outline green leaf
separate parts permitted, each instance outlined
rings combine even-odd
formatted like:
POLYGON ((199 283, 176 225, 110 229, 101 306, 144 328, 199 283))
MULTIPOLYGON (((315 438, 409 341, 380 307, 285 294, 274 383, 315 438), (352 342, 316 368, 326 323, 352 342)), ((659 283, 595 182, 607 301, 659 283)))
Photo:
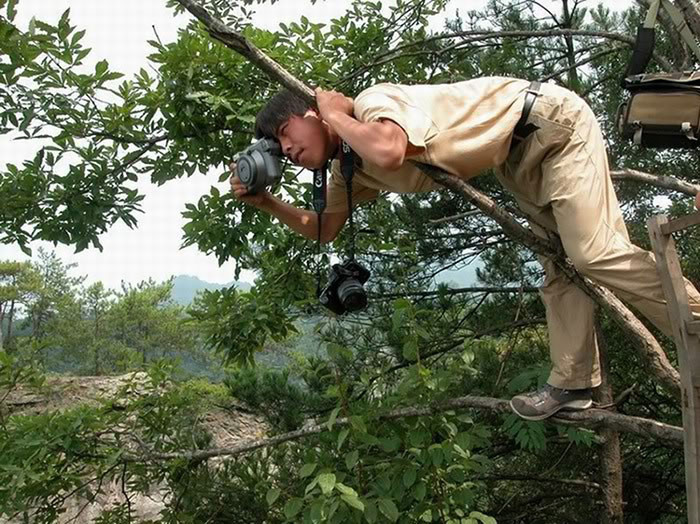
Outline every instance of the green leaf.
POLYGON ((410 487, 415 483, 417 471, 415 467, 411 466, 404 472, 403 479, 403 483, 406 488, 410 487))
POLYGON ((338 436, 337 447, 338 450, 340 450, 343 444, 349 433, 349 429, 345 428, 345 429, 341 430, 338 436))
POLYGON ((363 512, 365 507, 361 500, 356 496, 345 494, 341 494, 340 498, 350 506, 363 512))
POLYGON ((350 470, 357 464, 359 456, 358 450, 354 450, 346 454, 345 459, 346 467, 350 470))
POLYGON ((364 516, 368 523, 373 524, 377 519, 377 509, 375 504, 371 501, 366 501, 365 506, 364 516))
POLYGON ((413 489, 413 493, 414 499, 418 501, 422 501, 425 498, 426 494, 426 485, 425 483, 421 481, 421 482, 417 483, 413 489))
POLYGON ((302 507, 303 503, 303 499, 295 497, 291 499, 285 504, 284 509, 284 513, 287 519, 291 519, 298 514, 302 507))
POLYGON ((107 70, 108 68, 108 63, 106 60, 102 60, 96 63, 95 69, 96 75, 99 76, 103 75, 107 70))
POLYGON ((281 493, 281 491, 277 488, 272 488, 266 493, 266 498, 268 505, 272 506, 274 503, 279 497, 281 493))
POLYGON ((343 494, 344 494, 357 497, 357 492, 352 488, 342 483, 338 482, 335 484, 335 488, 343 494))
POLYGON ((318 476, 318 482, 324 495, 328 495, 334 489, 336 482, 336 475, 332 473, 325 473, 318 476))
POLYGON ((403 353, 402 351, 403 357, 407 360, 417 360, 418 350, 417 341, 412 337, 404 343, 403 348, 403 353))
POLYGON ((399 514, 398 509, 393 501, 389 499, 383 498, 385 499, 379 499, 378 503, 378 507, 381 513, 391 521, 395 522, 399 519, 399 514))
POLYGON ((300 478, 304 478, 307 477, 313 473, 317 466, 317 464, 313 463, 307 463, 300 469, 299 474, 300 478))
POLYGON ((338 415, 341 408, 342 407, 338 406, 332 411, 328 421, 327 426, 328 430, 331 430, 333 426, 334 425, 338 415))
POLYGON ((480 522, 484 524, 497 524, 497 520, 494 518, 477 511, 473 511, 469 514, 469 518, 475 519, 480 522))

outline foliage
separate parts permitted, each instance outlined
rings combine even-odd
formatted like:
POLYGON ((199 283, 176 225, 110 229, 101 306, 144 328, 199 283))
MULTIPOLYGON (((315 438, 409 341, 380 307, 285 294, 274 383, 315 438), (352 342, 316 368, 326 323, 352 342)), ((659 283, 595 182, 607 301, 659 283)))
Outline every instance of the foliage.
MULTIPOLYGON (((75 488, 89 498, 103 479, 121 479, 126 493, 144 493, 150 484, 164 486, 170 496, 161 517, 164 522, 489 522, 599 522, 602 516, 589 485, 600 481, 598 463, 604 444, 596 433, 485 412, 450 413, 390 420, 379 418, 392 410, 468 394, 503 397, 537 386, 546 376, 547 343, 543 306, 525 290, 543 278, 533 256, 505 237, 491 221, 473 213, 463 200, 443 191, 380 200, 357 210, 357 254, 372 270, 370 308, 363 314, 340 319, 326 316, 313 301, 317 265, 311 262, 316 246, 214 187, 185 207, 184 244, 258 273, 256 287, 248 294, 231 289, 203 293, 187 313, 168 303, 168 284, 143 283, 114 292, 62 279, 67 270, 45 258, 42 284, 22 298, 34 335, 16 341, 36 357, 59 345, 70 360, 88 354, 89 371, 106 372, 150 365, 149 380, 136 400, 127 395, 58 413, 14 413, 4 418, 0 440, 0 508, 6 513, 27 511, 38 522, 53 520, 66 493, 75 488), (325 423, 325 432, 242 455, 214 460, 126 460, 127 453, 188 452, 209 447, 211 437, 198 421, 214 405, 240 401, 269 422, 271 435, 304 427, 305 421, 325 423), (174 383, 157 358, 190 345, 201 340, 231 366, 225 387, 174 383), (245 369, 265 347, 290 349, 296 321, 314 318, 314 335, 299 339, 326 354, 297 353, 289 370, 245 369), (458 290, 434 282, 477 260, 479 283, 501 289, 495 293, 458 290)), ((26 249, 33 238, 98 248, 100 235, 119 220, 134 228, 142 197, 133 186, 140 174, 161 185, 212 168, 222 173, 234 153, 249 143, 255 111, 278 88, 252 65, 211 39, 196 22, 188 25, 174 42, 151 41, 153 52, 135 78, 123 79, 102 60, 89 72, 81 64, 89 54, 67 11, 57 23, 34 20, 29 28, 16 27, 16 1, 0 1, 0 133, 27 140, 48 140, 29 161, 0 171, 0 242, 15 242, 26 249)), ((428 17, 449 15, 444 0, 397 0, 388 8, 377 2, 348 2, 346 12, 323 26, 301 15, 272 33, 252 26, 249 17, 254 3, 202 2, 290 72, 311 84, 336 88, 351 96, 378 82, 439 83, 495 74, 550 80, 577 91, 595 110, 608 141, 611 164, 697 181, 698 159, 692 153, 639 150, 616 135, 614 113, 623 96, 619 83, 630 55, 630 48, 594 32, 632 35, 644 13, 636 6, 624 12, 563 0, 554 7, 535 2, 492 0, 481 12, 460 10, 438 32, 429 28, 428 17), (583 35, 526 37, 522 31, 587 30, 583 35), (517 30, 517 37, 493 34, 517 30)), ((624 439, 626 520, 670 522, 684 512, 682 454, 649 441, 624 439)), ((624 412, 680 425, 678 404, 655 386, 628 340, 602 315, 602 327, 616 391, 638 384, 624 412)), ((633 240, 647 246, 645 220, 667 199, 671 215, 688 212, 687 198, 648 184, 622 183, 618 193, 633 240)), ((276 194, 299 207, 309 206, 311 188, 289 169, 276 194)), ((671 32, 661 30, 656 50, 677 67, 687 59, 671 32)), ((694 234, 678 241, 686 273, 697 280, 700 269, 694 234)), ((15 355, 4 355, 1 384, 13 389, 27 371, 15 355)), ((509 211, 515 204, 491 176, 471 181, 509 211)), ((127 502, 103 512, 101 522, 127 522, 131 506, 127 502)), ((322 264, 343 251, 347 231, 326 251, 322 264)), ((18 284, 2 281, 2 297, 18 296, 18 284)), ((673 342, 660 338, 673 359, 673 342)))

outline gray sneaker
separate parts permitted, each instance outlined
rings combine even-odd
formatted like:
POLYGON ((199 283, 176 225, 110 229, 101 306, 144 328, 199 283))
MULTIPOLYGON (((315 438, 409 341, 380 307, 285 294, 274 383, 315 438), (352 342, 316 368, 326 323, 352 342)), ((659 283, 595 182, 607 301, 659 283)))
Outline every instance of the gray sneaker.
POLYGON ((543 420, 553 415, 560 410, 564 409, 575 410, 583 410, 592 407, 592 393, 591 389, 584 389, 570 390, 557 388, 546 383, 542 388, 534 392, 524 394, 513 397, 510 402, 511 409, 519 416, 528 420, 543 420))

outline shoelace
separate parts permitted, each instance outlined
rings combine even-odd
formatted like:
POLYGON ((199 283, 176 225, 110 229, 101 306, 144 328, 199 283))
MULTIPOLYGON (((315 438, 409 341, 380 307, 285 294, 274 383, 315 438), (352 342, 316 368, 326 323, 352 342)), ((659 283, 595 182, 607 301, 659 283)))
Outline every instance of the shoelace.
POLYGON ((533 400, 537 401, 544 400, 547 396, 551 396, 550 394, 553 387, 550 385, 546 383, 541 389, 534 393, 533 398, 532 396, 533 400))

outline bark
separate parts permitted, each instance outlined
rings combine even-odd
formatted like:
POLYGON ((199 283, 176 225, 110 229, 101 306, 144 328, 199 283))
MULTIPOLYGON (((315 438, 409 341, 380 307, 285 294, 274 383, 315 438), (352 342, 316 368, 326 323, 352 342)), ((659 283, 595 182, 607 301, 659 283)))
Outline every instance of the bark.
POLYGON ((651 184, 663 188, 679 192, 694 197, 700 190, 700 185, 687 182, 671 176, 663 175, 658 175, 647 173, 633 169, 625 168, 617 170, 611 171, 611 175, 614 180, 624 181, 628 180, 651 184))
MULTIPOLYGON (((604 497, 601 519, 601 524, 623 524, 623 490, 622 463, 619 432, 609 428, 602 428, 598 433, 603 440, 599 457, 602 488, 604 497)), ((600 325, 596 321, 596 335, 599 347, 602 383, 596 392, 598 404, 603 405, 614 404, 614 400, 610 380, 607 347, 600 325)), ((617 411, 614 405, 610 409, 615 412, 617 411)))
MULTIPOLYGON (((665 445, 681 449, 683 445, 683 432, 682 428, 661 423, 653 420, 619 414, 600 409, 591 409, 583 411, 567 413, 561 412, 549 421, 596 429, 603 428, 629 433, 657 440, 665 445)), ((318 434, 329 430, 328 423, 310 425, 298 430, 278 435, 270 438, 254 440, 230 447, 205 449, 188 452, 160 453, 143 450, 143 443, 136 439, 142 450, 140 454, 126 453, 121 458, 127 462, 140 462, 174 460, 179 459, 199 461, 224 456, 236 456, 260 449, 318 434)), ((441 403, 428 406, 414 406, 397 409, 377 417, 378 421, 382 421, 414 417, 424 417, 451 410, 479 409, 503 413, 511 411, 507 400, 488 397, 466 396, 450 399, 441 403)), ((342 427, 350 425, 350 418, 338 418, 332 427, 342 427)))
MULTIPOLYGON (((665 388, 676 398, 680 398, 680 380, 678 371, 674 369, 658 342, 643 324, 610 292, 578 274, 574 267, 565 258, 560 245, 538 237, 522 226, 509 214, 488 197, 475 189, 463 180, 436 167, 420 163, 415 163, 424 173, 442 185, 459 193, 499 224, 510 237, 528 247, 538 254, 552 258, 562 271, 595 300, 600 305, 605 308, 626 334, 632 338, 635 347, 650 366, 650 370, 665 388)), ((214 18, 193 0, 178 0, 178 2, 202 22, 212 36, 257 65, 275 80, 281 83, 306 100, 313 102, 314 92, 298 80, 254 46, 244 37, 214 18)))

